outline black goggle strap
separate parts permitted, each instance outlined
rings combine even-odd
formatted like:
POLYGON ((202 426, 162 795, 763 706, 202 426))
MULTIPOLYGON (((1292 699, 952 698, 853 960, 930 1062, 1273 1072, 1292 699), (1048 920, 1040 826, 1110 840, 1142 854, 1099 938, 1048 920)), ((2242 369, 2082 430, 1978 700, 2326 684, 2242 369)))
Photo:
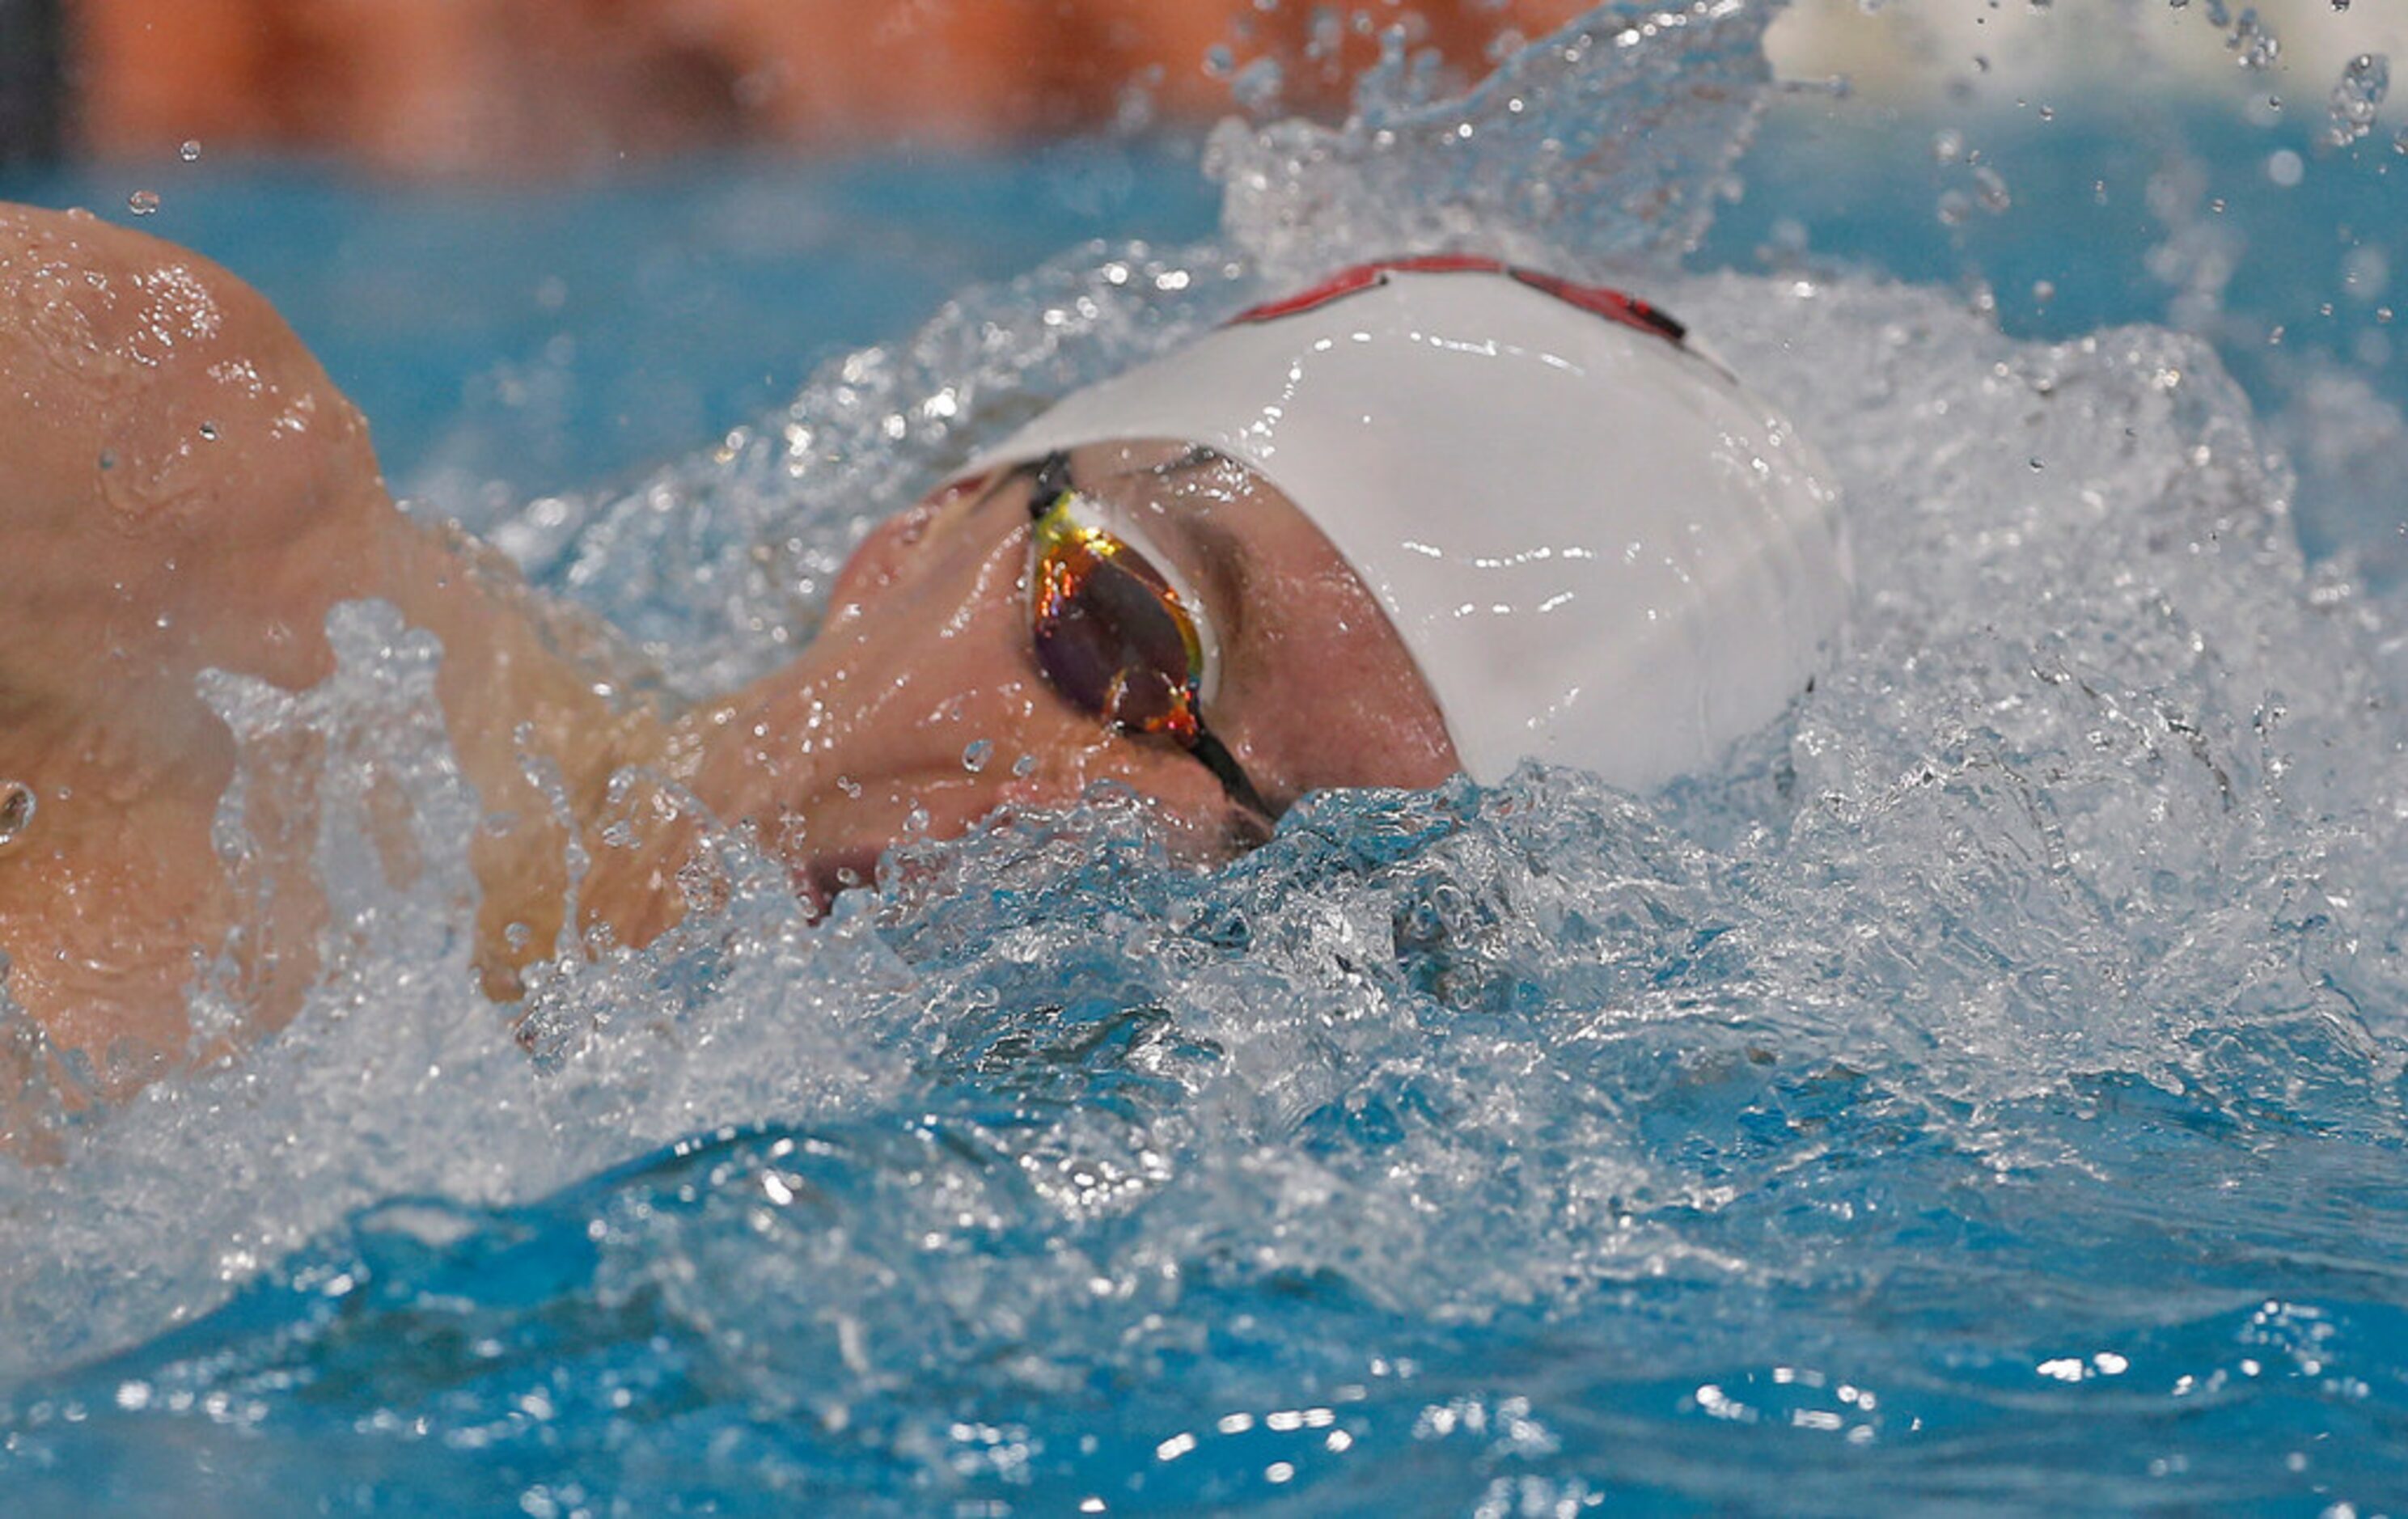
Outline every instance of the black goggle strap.
POLYGON ((1060 498, 1073 490, 1067 453, 1056 450, 1031 464, 1020 466, 1017 472, 1025 472, 1031 477, 1032 487, 1028 509, 1032 521, 1042 519, 1060 498))
POLYGON ((1220 782, 1230 798, 1263 818, 1276 821, 1278 814, 1260 795, 1231 754, 1204 724, 1199 714, 1193 740, 1187 746, 1188 750, 1220 782))
MULTIPOLYGON (((1230 752, 1204 723, 1199 707, 1195 710, 1193 738, 1183 741, 1183 747, 1216 778, 1231 799, 1266 819, 1276 819, 1278 814, 1264 799, 1230 752)), ((1032 522, 1041 521, 1064 496, 1075 491, 1067 453, 1056 450, 1029 466, 1019 466, 1031 477, 1032 486, 1028 508, 1032 522)))

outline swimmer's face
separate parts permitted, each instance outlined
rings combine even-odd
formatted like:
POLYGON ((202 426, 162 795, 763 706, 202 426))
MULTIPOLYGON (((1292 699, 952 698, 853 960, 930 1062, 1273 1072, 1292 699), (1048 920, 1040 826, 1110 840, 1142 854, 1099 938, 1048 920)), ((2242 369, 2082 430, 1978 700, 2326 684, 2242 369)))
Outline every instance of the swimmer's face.
MULTIPOLYGON (((1178 737, 1126 731, 1050 680, 1033 629, 1029 587, 1033 471, 1021 469, 957 482, 874 530, 838 577, 826 623, 807 654, 721 710, 687 766, 695 792, 723 815, 751 818, 815 899, 868 876, 885 846, 918 832, 946 838, 1002 808, 1067 806, 1096 781, 1121 781, 1150 800, 1183 853, 1210 859, 1262 838, 1269 823, 1178 737)), ((1272 813, 1329 786, 1431 786, 1460 767, 1438 709, 1383 610, 1329 543, 1273 486, 1224 456, 1180 442, 1091 445, 1067 456, 1084 511, 1161 558, 1163 577, 1197 601, 1214 665, 1199 671, 1202 719, 1272 813)))

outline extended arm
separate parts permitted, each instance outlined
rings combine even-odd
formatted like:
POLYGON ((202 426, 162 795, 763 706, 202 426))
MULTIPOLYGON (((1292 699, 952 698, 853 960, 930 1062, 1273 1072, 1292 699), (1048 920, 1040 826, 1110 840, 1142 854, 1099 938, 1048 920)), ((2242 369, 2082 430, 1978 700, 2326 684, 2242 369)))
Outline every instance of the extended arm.
MULTIPOLYGON (((134 1085, 186 1053, 183 995, 198 963, 220 952, 237 913, 209 828, 236 759, 231 735, 194 693, 194 677, 210 666, 300 690, 332 671, 323 619, 337 601, 380 596, 445 644, 438 691, 462 766, 486 810, 518 821, 475 842, 485 982, 507 996, 519 962, 548 950, 561 919, 562 842, 547 804, 522 778, 520 737, 557 768, 578 810, 596 809, 610 772, 658 742, 650 717, 617 713, 543 634, 532 597, 394 508, 379 474, 364 422, 267 302, 230 274, 188 251, 82 214, 0 207, 0 777, 32 788, 37 814, 0 859, 0 949, 8 955, 7 991, 59 1046, 90 1053, 110 1090, 134 1085)), ((312 974, 321 905, 308 871, 307 828, 281 841, 262 834, 274 890, 268 924, 251 924, 239 966, 264 1024, 289 1019, 312 974)))

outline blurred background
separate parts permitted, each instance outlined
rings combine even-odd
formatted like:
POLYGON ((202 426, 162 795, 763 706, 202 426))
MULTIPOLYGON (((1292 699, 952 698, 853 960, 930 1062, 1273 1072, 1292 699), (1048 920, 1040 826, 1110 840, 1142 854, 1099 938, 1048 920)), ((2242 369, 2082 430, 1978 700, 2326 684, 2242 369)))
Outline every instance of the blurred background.
MULTIPOLYGON (((1340 117, 1383 48, 1417 59, 1432 90, 1459 87, 1587 7, 1572 0, 0 0, 0 198, 86 206, 211 254, 265 290, 367 411, 395 489, 476 524, 543 493, 609 490, 779 408, 827 360, 904 337, 971 284, 1007 279, 1091 239, 1179 250, 1214 236, 1222 206, 1200 146, 1215 122, 1340 117)), ((2408 374, 2392 330, 2400 202, 2408 159, 2387 62, 2408 46, 2402 0, 1794 0, 1768 37, 1780 93, 1694 262, 1702 267, 1869 273, 1954 287, 2015 335, 2057 338, 2118 321, 2159 322, 2209 337, 2312 482, 2311 502, 2376 502, 2408 471, 2408 374)), ((2301 520, 2311 549, 2351 542, 2408 570, 2408 538, 2344 530, 2314 507, 2301 520)))
POLYGON ((183 144, 309 150, 412 174, 522 175, 738 143, 825 150, 903 137, 929 145, 1022 139, 1111 126, 1206 119, 1229 107, 1231 79, 1259 58, 1278 58, 1297 106, 1328 105, 1376 50, 1378 32, 1400 22, 1413 46, 1436 49, 1453 67, 1477 69, 1500 32, 1551 29, 1582 8, 1574 0, 1380 2, 1354 10, 1225 0, 0 0, 15 36, 14 151, 125 155, 178 150, 183 144))
MULTIPOLYGON (((1392 29, 1461 79, 1582 11, 1580 0, 1373 0, 1352 6, 1292 0, 0 0, 0 162, 133 158, 206 149, 311 153, 406 175, 531 176, 739 144, 823 151, 882 143, 960 145, 1210 121, 1238 106, 1327 114, 1392 29)), ((2313 76, 2333 77, 2354 54, 2395 52, 2408 36, 2408 8, 2392 0, 2267 0, 2246 7, 2214 0, 2079 7, 2088 18, 2058 18, 2048 0, 1799 0, 1776 34, 1775 64, 1795 79, 1845 75, 1856 89, 1905 100, 1963 88, 1969 74, 2035 86, 2118 85, 2124 60, 2086 30, 2102 21, 2132 34, 2193 89, 2216 90, 2269 45, 2313 76)))

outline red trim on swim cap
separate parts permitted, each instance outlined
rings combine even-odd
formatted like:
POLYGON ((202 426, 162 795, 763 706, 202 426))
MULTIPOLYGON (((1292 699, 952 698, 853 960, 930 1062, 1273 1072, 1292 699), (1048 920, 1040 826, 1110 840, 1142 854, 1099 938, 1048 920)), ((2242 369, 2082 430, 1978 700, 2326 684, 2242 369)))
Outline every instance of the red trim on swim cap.
POLYGON ((1506 275, 1526 285, 1596 315, 1683 346, 1686 326, 1655 306, 1605 286, 1584 284, 1481 255, 1433 254, 1374 261, 1349 266, 1298 294, 1251 307, 1230 319, 1229 325, 1265 322, 1319 308, 1353 294, 1385 283, 1390 273, 1444 273, 1471 272, 1506 275))
POLYGON ((1528 268, 1515 267, 1509 271, 1518 281, 1593 313, 1655 334, 1681 346, 1686 337, 1685 325, 1653 305, 1608 287, 1577 283, 1528 268))

